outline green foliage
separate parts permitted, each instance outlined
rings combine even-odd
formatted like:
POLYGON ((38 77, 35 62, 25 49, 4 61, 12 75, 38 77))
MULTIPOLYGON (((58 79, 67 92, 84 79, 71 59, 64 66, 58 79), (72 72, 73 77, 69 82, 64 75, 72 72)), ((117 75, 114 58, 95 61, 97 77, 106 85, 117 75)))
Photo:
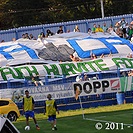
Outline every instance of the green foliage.
MULTIPOLYGON (((23 1, 17 0, 1 0, 0 3, 0 24, 1 30, 3 29, 7 29, 15 27, 25 26, 41 24, 59 22, 69 21, 93 18, 100 17, 101 17, 101 13, 100 0, 21 0, 23 1)), ((133 1, 129 0, 103 0, 104 2, 104 6, 105 16, 125 14, 132 13, 133 11, 133 1)))

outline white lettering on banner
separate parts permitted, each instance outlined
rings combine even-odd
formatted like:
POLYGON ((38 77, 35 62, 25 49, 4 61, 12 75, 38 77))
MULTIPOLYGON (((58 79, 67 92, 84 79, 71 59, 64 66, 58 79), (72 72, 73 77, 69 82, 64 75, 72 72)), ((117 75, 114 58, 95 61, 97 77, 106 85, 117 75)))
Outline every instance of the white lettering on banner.
POLYGON ((58 91, 65 90, 65 86, 63 85, 53 85, 53 89, 54 91, 58 91))
POLYGON ((117 92, 121 91, 120 88, 120 79, 118 78, 112 78, 114 79, 110 79, 94 80, 89 81, 77 82, 73 83, 74 92, 76 92, 77 88, 79 91, 81 96, 88 95, 98 94, 105 93, 117 92))
POLYGON ((87 72, 105 71, 110 70, 117 70, 117 68, 123 69, 126 68, 133 68, 133 58, 121 58, 117 57, 119 58, 109 58, 97 59, 92 61, 92 60, 80 62, 68 62, 51 64, 41 65, 27 65, 12 67, 4 67, 0 68, 0 77, 1 81, 6 81, 10 78, 11 79, 21 79, 26 78, 24 79, 29 79, 33 76, 31 75, 38 75, 38 74, 42 77, 46 76, 47 75, 51 75, 50 79, 51 78, 53 78, 57 76, 58 75, 62 76, 63 75, 67 76, 65 77, 69 77, 75 75, 76 75, 82 72, 82 71, 87 72))
POLYGON ((72 90, 68 90, 68 91, 57 93, 55 99, 57 99, 69 97, 73 97, 74 95, 72 94, 74 94, 72 90))
POLYGON ((55 85, 51 85, 36 87, 21 88, 13 89, 14 88, 10 89, 0 89, 0 96, 1 96, 0 98, 10 98, 17 103, 18 102, 22 102, 22 101, 24 94, 25 90, 28 90, 30 94, 31 95, 32 95, 36 102, 37 101, 42 101, 47 99, 47 95, 50 94, 51 94, 53 99, 56 99, 69 98, 74 96, 74 92, 72 87, 72 83, 65 83, 67 84, 55 85))
POLYGON ((73 97, 74 95, 73 88, 72 90, 72 85, 71 83, 68 83, 64 84, 60 84, 62 85, 55 84, 57 85, 53 84, 55 85, 51 85, 36 87, 32 87, 27 89, 26 87, 25 89, 26 91, 26 89, 30 91, 28 92, 34 97, 35 101, 39 101, 48 99, 47 98, 47 95, 50 94, 51 94, 53 99, 59 99, 73 97))
MULTIPOLYGON (((50 92, 48 93, 53 92, 64 91, 70 89, 68 88, 72 86, 71 85, 67 86, 65 85, 67 84, 55 85, 56 84, 52 85, 43 86, 35 87, 29 87, 28 89, 30 94, 39 93, 43 93, 50 92)), ((25 89, 27 89, 26 87, 25 89)))
MULTIPOLYGON (((51 94, 53 99, 60 99, 65 98, 69 98, 74 96, 74 94, 73 90, 66 90, 68 91, 56 92, 52 92, 49 94, 51 94)), ((35 94, 31 95, 33 96, 35 101, 42 101, 47 99, 47 96, 49 93, 37 93, 39 94, 35 94)))
MULTIPOLYGON (((43 87, 32 87, 28 88, 28 90, 30 94, 39 93, 43 93, 53 91, 49 88, 51 87, 45 86, 43 87)), ((27 89, 26 87, 25 89, 27 89)))

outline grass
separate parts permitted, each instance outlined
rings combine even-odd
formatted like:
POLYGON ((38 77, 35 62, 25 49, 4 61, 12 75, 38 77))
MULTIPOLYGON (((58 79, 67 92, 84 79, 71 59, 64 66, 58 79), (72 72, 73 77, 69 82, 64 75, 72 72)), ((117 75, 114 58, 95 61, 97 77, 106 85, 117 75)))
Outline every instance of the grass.
POLYGON ((30 122, 31 131, 26 131, 24 130, 25 124, 25 119, 23 116, 19 118, 17 122, 14 123, 14 124, 18 129, 21 133, 49 133, 53 132, 62 133, 131 133, 133 132, 133 128, 126 125, 117 124, 117 123, 132 124, 133 115, 133 111, 132 108, 133 108, 132 104, 125 104, 123 105, 112 106, 104 107, 92 108, 88 109, 84 109, 85 115, 86 118, 90 118, 93 120, 83 120, 82 115, 82 110, 68 111, 65 112, 61 111, 60 114, 57 119, 57 124, 58 130, 56 131, 51 131, 50 123, 48 121, 47 123, 46 117, 42 114, 36 114, 36 117, 39 125, 41 129, 38 132, 35 128, 35 126, 32 120, 30 122), (101 126, 103 126, 101 130, 97 130, 95 126, 99 122, 103 125, 101 126), (114 123, 110 124, 107 122, 106 121, 109 121, 116 122, 116 124, 114 123), (99 121, 100 120, 102 120, 106 122, 103 122, 99 121), (110 129, 114 127, 114 129, 110 129), (98 121, 94 121, 97 120, 99 120, 98 121))

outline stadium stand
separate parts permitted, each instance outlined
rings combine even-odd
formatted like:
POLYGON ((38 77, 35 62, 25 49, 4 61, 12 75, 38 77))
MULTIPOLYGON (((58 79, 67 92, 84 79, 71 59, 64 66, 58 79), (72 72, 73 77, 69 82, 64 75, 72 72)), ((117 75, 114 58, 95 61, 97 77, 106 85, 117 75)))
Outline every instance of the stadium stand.
MULTIPOLYGON (((81 32, 83 32, 87 33, 89 28, 93 27, 94 23, 98 25, 98 24, 102 25, 104 21, 104 23, 106 23, 107 28, 111 25, 113 25, 124 17, 129 24, 133 19, 133 14, 128 14, 126 15, 117 16, 109 17, 105 17, 104 19, 100 18, 96 19, 83 20, 73 21, 60 23, 41 25, 31 26, 25 27, 21 27, 13 29, 6 30, 0 31, 0 38, 5 41, 9 41, 13 38, 14 38, 18 39, 22 37, 23 33, 29 32, 27 33, 32 34, 37 38, 39 33, 43 32, 45 35, 48 28, 49 29, 54 33, 57 31, 59 26, 63 26, 63 31, 67 32, 68 28, 71 32, 77 24, 81 32)), ((81 99, 84 104, 84 107, 93 107, 118 104, 117 103, 116 97, 116 93, 107 93, 109 94, 94 95, 86 96, 82 96, 81 99)), ((11 89, 18 88, 22 88, 35 87, 34 83, 30 79, 16 80, 10 79, 10 80, 2 82, 0 82, 0 89, 13 88, 11 89)), ((92 78, 96 77, 100 79, 103 79, 112 78, 125 76, 123 74, 124 71, 127 74, 129 70, 117 70, 115 71, 111 71, 92 73, 87 73, 88 78, 92 78)), ((57 78, 53 80, 50 80, 52 79, 48 77, 51 75, 47 75, 47 76, 42 78, 42 80, 45 85, 58 84, 71 83, 76 81, 76 79, 77 75, 70 77, 65 77, 65 75, 59 76, 57 74, 57 78)), ((57 102, 58 106, 59 104, 59 109, 64 110, 75 109, 80 108, 80 106, 79 101, 76 101, 75 98, 65 98, 63 99, 58 99, 57 102)), ((36 112, 43 112, 44 101, 36 101, 36 112)), ((132 100, 133 96, 133 92, 126 91, 125 94, 126 102, 129 103, 133 102, 132 100)), ((20 109, 22 109, 22 104, 23 103, 19 102, 17 104, 20 109)))

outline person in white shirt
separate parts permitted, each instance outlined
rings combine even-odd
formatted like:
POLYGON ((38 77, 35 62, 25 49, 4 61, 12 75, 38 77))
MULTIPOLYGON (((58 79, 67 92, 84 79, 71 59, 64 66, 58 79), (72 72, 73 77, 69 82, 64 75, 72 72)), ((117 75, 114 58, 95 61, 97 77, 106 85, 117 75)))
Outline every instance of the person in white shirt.
POLYGON ((123 18, 117 23, 119 24, 121 29, 122 29, 124 36, 124 38, 126 38, 126 34, 127 22, 126 23, 125 18, 123 18))

